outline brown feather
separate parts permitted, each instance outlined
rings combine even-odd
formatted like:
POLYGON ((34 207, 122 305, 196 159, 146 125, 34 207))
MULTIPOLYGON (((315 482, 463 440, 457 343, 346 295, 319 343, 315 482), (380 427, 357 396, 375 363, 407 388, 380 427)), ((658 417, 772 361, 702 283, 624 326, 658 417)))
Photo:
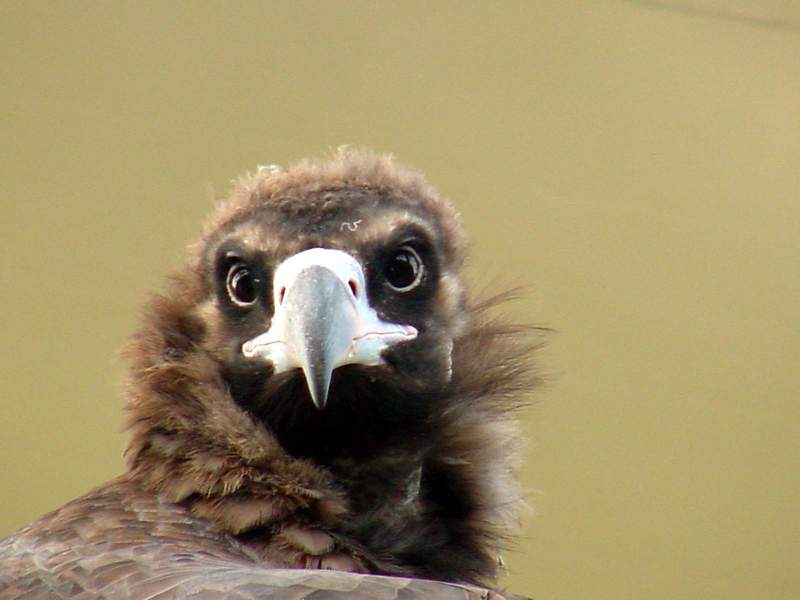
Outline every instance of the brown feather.
MULTIPOLYGON (((469 305, 461 278, 465 244, 457 212, 417 173, 363 151, 341 150, 327 163, 302 162, 285 170, 269 170, 241 179, 229 200, 217 208, 185 271, 172 277, 165 290, 148 302, 141 326, 125 352, 132 365, 127 392, 128 472, 122 477, 65 506, 0 543, 0 594, 5 598, 43 589, 43 595, 108 594, 123 597, 151 597, 180 588, 188 597, 252 596, 269 590, 283 597, 302 597, 314 588, 378 598, 435 591, 436 597, 487 597, 477 589, 355 573, 420 577, 486 586, 498 575, 500 557, 521 503, 517 480, 519 441, 516 413, 535 379, 530 368, 531 338, 529 329, 507 325, 490 314, 501 298, 469 305), (371 245, 406 224, 433 232, 442 260, 431 330, 452 350, 451 372, 432 360, 428 379, 410 379, 394 400, 392 375, 383 383, 384 405, 418 395, 419 420, 411 407, 398 413, 410 428, 366 443, 376 451, 349 449, 324 462, 282 444, 280 424, 265 417, 282 409, 287 423, 297 423, 297 407, 281 408, 280 400, 297 390, 290 375, 271 377, 261 392, 273 400, 271 406, 242 406, 223 367, 231 360, 228 326, 216 302, 208 276, 214 251, 227 239, 238 236, 260 251, 282 258, 303 249, 303 237, 290 229, 297 219, 328 230, 339 245, 331 224, 361 210, 380 215, 359 232, 359 243, 371 245), (299 572, 275 570, 289 567, 346 569, 354 573, 313 577, 299 572)), ((355 383, 349 392, 353 398, 378 392, 367 383, 355 383)))

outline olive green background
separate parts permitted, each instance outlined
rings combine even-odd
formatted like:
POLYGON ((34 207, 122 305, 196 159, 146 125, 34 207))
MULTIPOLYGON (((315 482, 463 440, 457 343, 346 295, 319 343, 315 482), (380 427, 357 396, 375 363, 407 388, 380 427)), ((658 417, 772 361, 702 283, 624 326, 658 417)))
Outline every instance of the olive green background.
POLYGON ((135 325, 139 304, 170 270, 179 266, 215 194, 224 194, 232 178, 263 163, 282 163, 352 142, 391 152, 420 169, 461 208, 471 239, 470 279, 490 292, 518 284, 527 288, 509 314, 554 329, 540 360, 549 379, 524 417, 527 446, 524 482, 530 504, 505 584, 540 599, 795 598, 800 597, 800 87, 800 7, 797 3, 694 0, 685 2, 559 1, 520 3, 380 2, 236 3, 214 2, 14 2, 0 1, 0 382, 0 536, 121 471, 124 436, 120 430, 124 364, 114 355, 135 325))

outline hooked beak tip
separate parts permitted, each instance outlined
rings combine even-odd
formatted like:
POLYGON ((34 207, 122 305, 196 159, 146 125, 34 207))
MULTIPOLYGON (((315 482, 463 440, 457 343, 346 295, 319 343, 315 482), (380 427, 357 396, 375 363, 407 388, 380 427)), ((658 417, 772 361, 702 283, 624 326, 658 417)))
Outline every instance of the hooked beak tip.
POLYGON ((302 368, 304 376, 312 402, 317 409, 321 411, 326 408, 330 385, 331 373, 325 365, 321 369, 317 369, 307 366, 302 368))
POLYGON ((321 411, 325 409, 327 401, 327 396, 318 397, 312 393, 312 401, 317 410, 321 411))
POLYGON ((327 403, 328 389, 321 389, 315 385, 306 377, 306 382, 308 386, 310 396, 313 403, 317 410, 321 411, 325 409, 327 403))

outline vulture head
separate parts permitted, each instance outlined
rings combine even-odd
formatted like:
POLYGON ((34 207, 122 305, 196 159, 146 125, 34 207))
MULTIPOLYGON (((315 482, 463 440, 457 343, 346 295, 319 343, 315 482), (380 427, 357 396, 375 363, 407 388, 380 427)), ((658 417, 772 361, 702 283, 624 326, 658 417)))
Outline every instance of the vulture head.
POLYGON ((271 564, 293 567, 323 567, 384 574, 398 574, 486 585, 498 574, 499 557, 520 503, 516 478, 518 435, 515 414, 532 382, 527 362, 531 348, 523 328, 506 325, 486 312, 496 301, 475 303, 466 291, 463 275, 465 241, 457 212, 421 175, 388 157, 343 149, 326 163, 302 162, 286 168, 264 168, 239 180, 229 198, 218 205, 186 265, 146 307, 142 325, 126 350, 132 364, 127 404, 131 442, 126 453, 131 477, 152 492, 184 506, 271 564))

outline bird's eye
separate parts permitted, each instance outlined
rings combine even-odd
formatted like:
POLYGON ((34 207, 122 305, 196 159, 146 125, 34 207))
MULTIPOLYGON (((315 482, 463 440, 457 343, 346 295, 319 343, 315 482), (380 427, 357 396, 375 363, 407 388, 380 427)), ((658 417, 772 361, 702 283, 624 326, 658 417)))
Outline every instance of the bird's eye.
POLYGON ((416 287, 421 282, 423 274, 424 268, 422 261, 416 251, 411 246, 402 246, 391 256, 386 264, 385 271, 385 277, 390 286, 396 291, 405 292, 409 291, 416 287))
POLYGON ((234 303, 240 306, 248 306, 254 303, 257 295, 256 290, 256 281, 247 266, 243 263, 237 262, 230 267, 228 271, 226 283, 229 296, 234 303))

